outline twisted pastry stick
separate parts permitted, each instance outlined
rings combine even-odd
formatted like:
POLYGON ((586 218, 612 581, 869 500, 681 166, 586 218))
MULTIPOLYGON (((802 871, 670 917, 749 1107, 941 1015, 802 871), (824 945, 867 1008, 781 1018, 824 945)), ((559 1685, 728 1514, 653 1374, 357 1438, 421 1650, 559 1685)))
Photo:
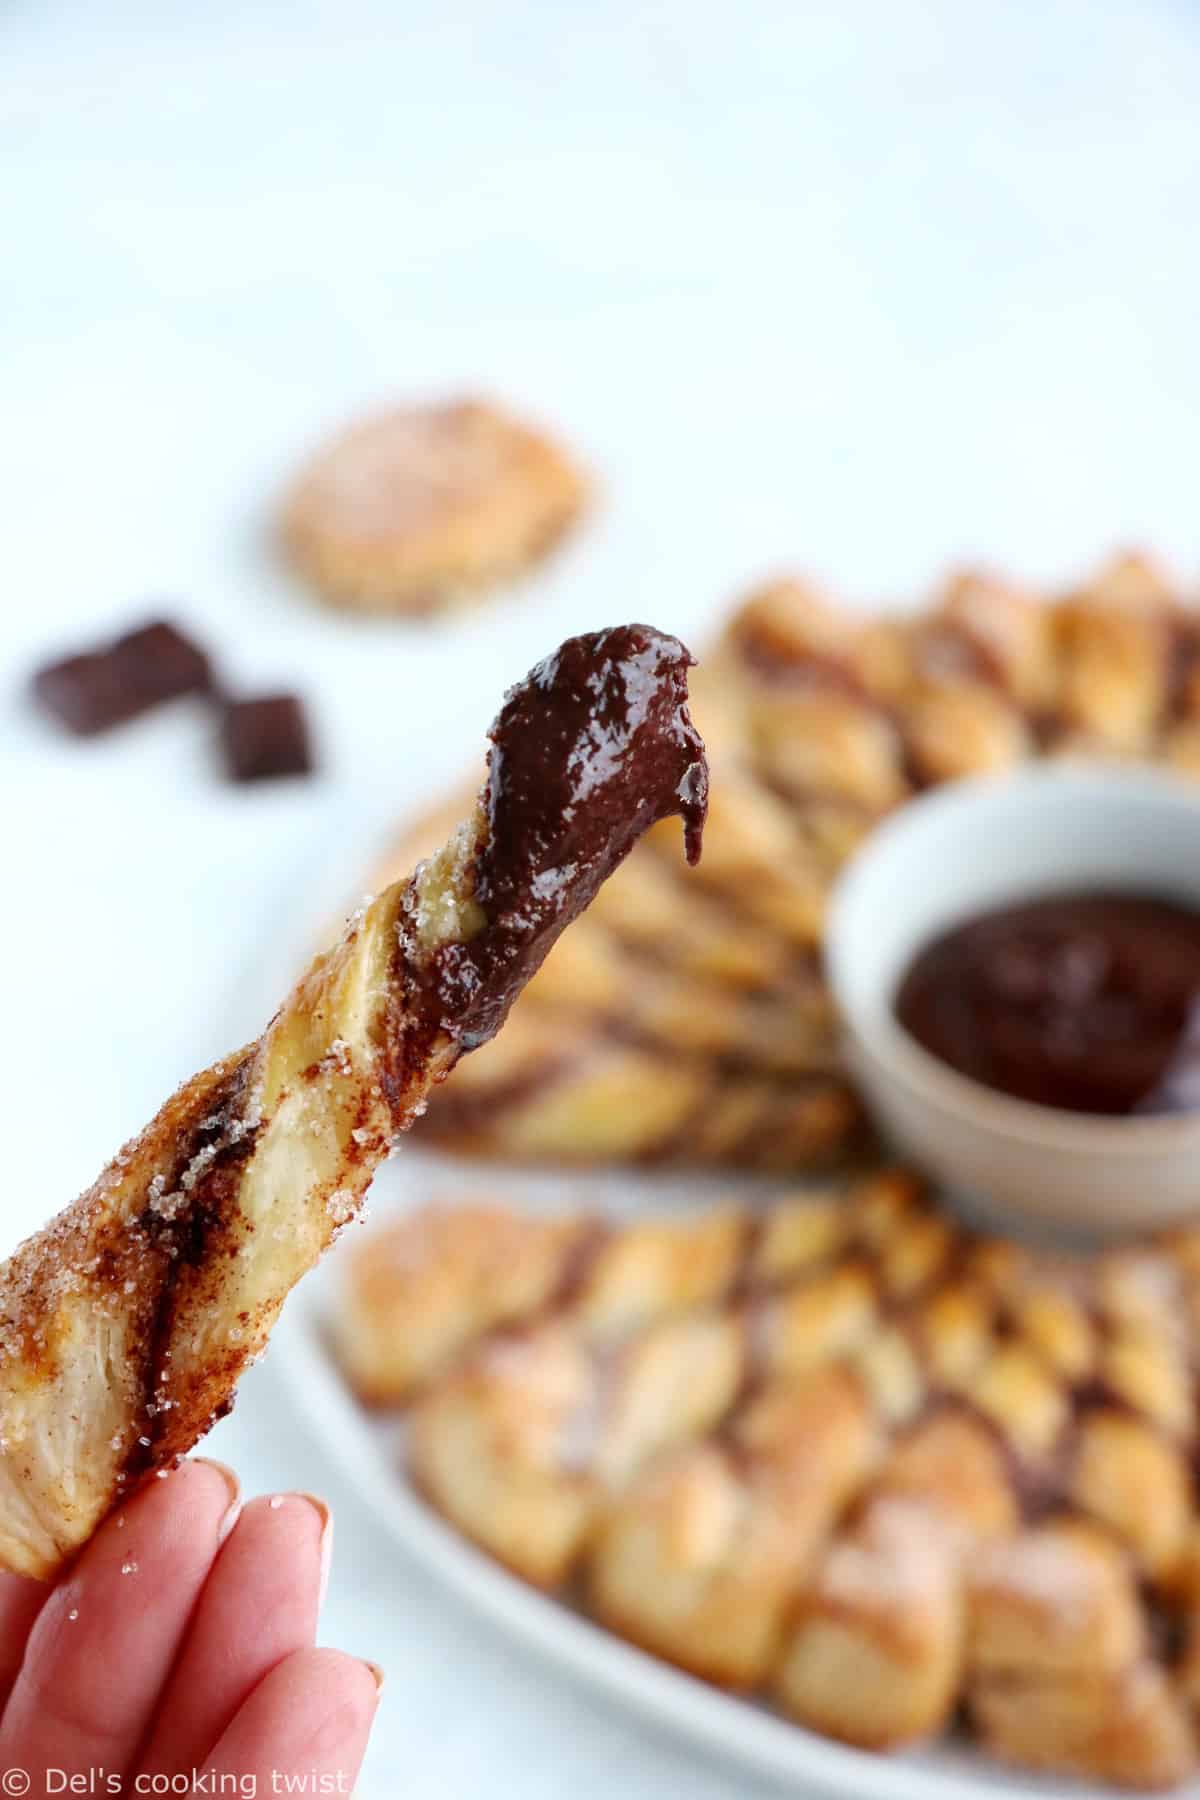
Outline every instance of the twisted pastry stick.
POLYGON ((0 1565, 46 1577, 87 1538, 117 1497, 144 1474, 170 1465, 230 1408, 237 1379, 264 1346, 287 1292, 358 1209, 375 1168, 461 1054, 488 1040, 559 934, 650 824, 675 812, 684 816, 689 859, 697 857, 707 795, 703 747, 686 711, 688 652, 675 640, 637 625, 570 641, 510 693, 492 730, 488 780, 472 814, 438 854, 366 905, 332 950, 318 957, 257 1041, 190 1080, 116 1157, 94 1186, 0 1268, 0 1565))

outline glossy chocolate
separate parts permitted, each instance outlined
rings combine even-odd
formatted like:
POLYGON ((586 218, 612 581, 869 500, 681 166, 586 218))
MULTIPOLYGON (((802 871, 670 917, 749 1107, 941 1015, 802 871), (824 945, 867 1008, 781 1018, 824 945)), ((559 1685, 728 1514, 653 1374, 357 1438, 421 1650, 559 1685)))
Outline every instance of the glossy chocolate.
POLYGON ((567 924, 579 914, 645 831, 668 815, 682 817, 688 862, 698 860, 707 805, 708 779, 704 748, 687 710, 687 671, 694 659, 678 640, 642 625, 629 625, 570 639, 510 691, 492 728, 485 805, 487 833, 478 858, 475 897, 488 919, 485 929, 471 942, 449 946, 439 953, 435 985, 446 1024, 469 1050, 494 1034, 512 1002, 567 924))
POLYGON ((1093 1114, 1121 1115, 1189 1111, 1200 1109, 1200 912, 1167 900, 1127 893, 1081 893, 1034 900, 971 919, 954 927, 920 952, 900 984, 895 1003, 896 1016, 925 1049, 960 1072, 998 1091, 1051 1107, 1093 1114))

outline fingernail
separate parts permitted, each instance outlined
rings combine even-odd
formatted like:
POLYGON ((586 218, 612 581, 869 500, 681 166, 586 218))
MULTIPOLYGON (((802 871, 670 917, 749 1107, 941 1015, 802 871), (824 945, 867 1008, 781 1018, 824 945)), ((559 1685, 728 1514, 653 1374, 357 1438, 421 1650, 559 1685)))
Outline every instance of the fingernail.
POLYGON ((242 1511, 242 1495, 240 1481, 235 1471, 227 1465, 210 1457, 198 1457, 193 1460, 217 1471, 225 1481, 229 1491, 229 1504, 219 1523, 217 1531, 217 1544, 219 1548, 224 1544, 237 1523, 242 1511))
POLYGON ((375 1663, 366 1659, 362 1659, 364 1665, 370 1672, 375 1682, 377 1693, 382 1693, 385 1681, 385 1674, 382 1668, 375 1663))
POLYGON ((330 1507, 322 1498, 307 1492, 298 1492, 295 1497, 308 1503, 316 1511, 321 1522, 320 1551, 320 1569, 318 1599, 318 1608, 323 1607, 330 1575, 333 1541, 333 1519, 330 1507))

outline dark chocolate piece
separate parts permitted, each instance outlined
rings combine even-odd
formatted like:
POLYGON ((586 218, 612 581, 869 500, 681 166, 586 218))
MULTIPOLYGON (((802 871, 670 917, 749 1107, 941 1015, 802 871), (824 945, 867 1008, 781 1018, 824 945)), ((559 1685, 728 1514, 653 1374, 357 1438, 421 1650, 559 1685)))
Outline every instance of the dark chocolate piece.
POLYGON ((130 719, 143 710, 143 704, 121 679, 110 654, 102 652, 80 654, 65 658, 38 670, 33 677, 33 692, 43 708, 68 730, 80 737, 94 736, 130 719))
POLYGON ((167 620, 155 620, 118 638, 113 645, 110 654, 120 680, 147 708, 189 693, 209 691, 213 682, 208 658, 198 646, 167 620))
POLYGON ((222 727, 222 744, 229 776, 236 782, 250 782, 265 779, 309 774, 314 768, 305 708, 297 696, 285 693, 232 701, 226 705, 222 727))
POLYGON ((33 692, 43 708, 75 735, 85 737, 99 734, 172 699, 211 688, 211 673, 207 657, 192 641, 167 621, 157 620, 120 637, 108 648, 64 658, 37 671, 33 679, 33 692))
POLYGON ((478 859, 475 898, 487 916, 487 928, 473 941, 448 945, 436 957, 430 992, 442 1026, 470 1050, 490 1038, 502 1022, 514 997, 540 964, 562 930, 579 914, 645 831, 669 815, 683 818, 688 861, 699 859, 709 782, 703 744, 687 711, 687 671, 694 659, 678 640, 642 625, 629 625, 570 639, 509 692, 490 733, 489 779, 484 798, 488 830, 478 859))

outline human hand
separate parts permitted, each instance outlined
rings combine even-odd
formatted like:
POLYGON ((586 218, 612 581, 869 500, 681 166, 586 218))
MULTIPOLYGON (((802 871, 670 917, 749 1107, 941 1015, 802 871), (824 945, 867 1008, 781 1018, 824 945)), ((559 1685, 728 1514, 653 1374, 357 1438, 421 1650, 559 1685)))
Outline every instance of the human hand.
POLYGON ((377 1706, 380 1678, 373 1666, 341 1652, 313 1648, 331 1541, 330 1517, 322 1504, 298 1493, 258 1499, 242 1508, 236 1477, 221 1465, 197 1458, 147 1485, 109 1516, 57 1586, 0 1574, 0 1794, 42 1795, 350 1794, 377 1706))

